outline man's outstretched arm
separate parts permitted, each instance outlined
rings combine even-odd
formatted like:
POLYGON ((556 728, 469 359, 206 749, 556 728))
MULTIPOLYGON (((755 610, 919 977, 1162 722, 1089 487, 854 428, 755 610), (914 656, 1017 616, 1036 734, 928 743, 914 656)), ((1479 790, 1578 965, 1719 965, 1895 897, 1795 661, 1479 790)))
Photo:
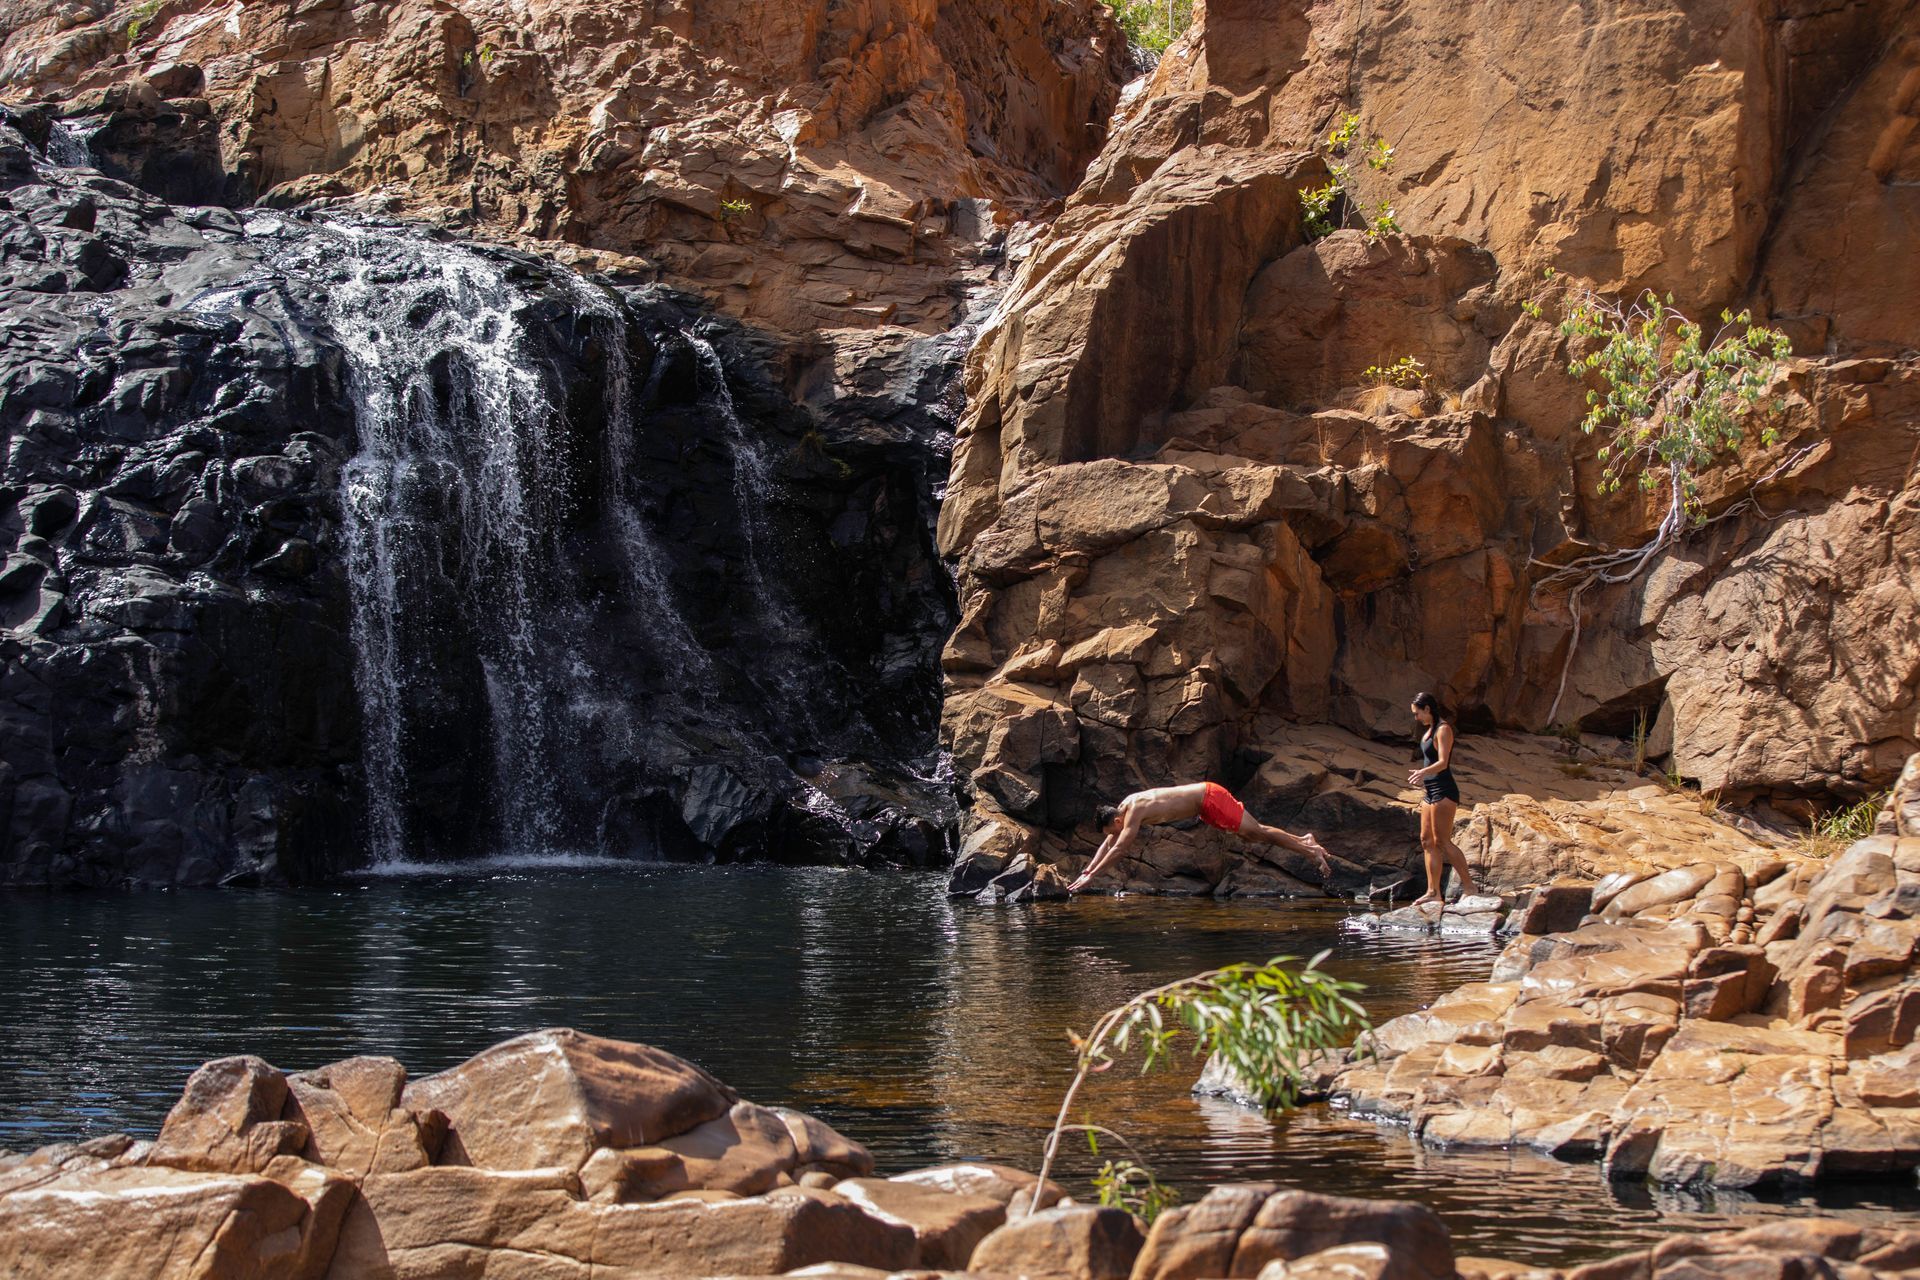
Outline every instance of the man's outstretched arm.
POLYGON ((1070 891, 1077 891, 1090 881, 1095 874, 1107 861, 1110 850, 1119 837, 1115 834, 1105 837, 1098 847, 1094 856, 1082 873, 1068 886, 1070 891))
POLYGON ((1109 863, 1116 859, 1136 838, 1140 824, 1138 820, 1131 812, 1122 819, 1122 830, 1106 839, 1085 871, 1069 886, 1070 890, 1077 890, 1086 884, 1109 863))

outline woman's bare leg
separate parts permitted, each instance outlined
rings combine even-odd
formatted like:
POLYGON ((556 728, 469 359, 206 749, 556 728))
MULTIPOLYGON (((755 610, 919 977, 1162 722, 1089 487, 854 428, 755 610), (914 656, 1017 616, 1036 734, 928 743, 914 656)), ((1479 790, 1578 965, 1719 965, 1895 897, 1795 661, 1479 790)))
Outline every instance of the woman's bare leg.
POLYGON ((1453 841, 1451 834, 1457 810, 1457 801, 1443 800, 1427 807, 1432 808, 1435 831, 1445 863, 1452 866, 1461 878, 1463 896, 1477 892, 1472 873, 1464 854, 1453 841))
POLYGON ((1426 903, 1442 901, 1444 866, 1440 844, 1435 826, 1435 805, 1423 803, 1420 808, 1422 854, 1428 887, 1426 892, 1412 904, 1417 907, 1426 903))

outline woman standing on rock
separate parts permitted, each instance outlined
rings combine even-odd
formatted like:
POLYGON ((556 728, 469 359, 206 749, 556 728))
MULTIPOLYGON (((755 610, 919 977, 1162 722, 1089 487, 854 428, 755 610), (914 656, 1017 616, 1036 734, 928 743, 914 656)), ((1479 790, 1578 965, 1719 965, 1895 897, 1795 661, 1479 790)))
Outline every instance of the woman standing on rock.
POLYGON ((1461 793, 1450 767, 1455 732, 1434 693, 1420 692, 1410 704, 1415 720, 1425 729, 1419 746, 1425 765, 1409 773, 1409 785, 1424 785, 1424 800, 1420 806, 1421 842, 1429 890, 1412 904, 1417 908, 1431 902, 1443 902, 1445 866, 1451 865, 1461 878, 1464 894, 1474 893, 1472 875, 1464 854, 1452 841, 1451 832, 1461 793))

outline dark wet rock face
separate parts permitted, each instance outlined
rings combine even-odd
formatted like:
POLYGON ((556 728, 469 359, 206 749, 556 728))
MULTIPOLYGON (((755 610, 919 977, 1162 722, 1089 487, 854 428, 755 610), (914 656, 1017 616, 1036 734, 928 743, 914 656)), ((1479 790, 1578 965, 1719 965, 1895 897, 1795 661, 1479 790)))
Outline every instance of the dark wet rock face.
POLYGON ((0 884, 309 880, 362 862, 553 850, 840 861, 943 862, 945 787, 931 783, 938 647, 952 622, 951 588, 929 545, 957 343, 936 338, 849 352, 795 349, 711 318, 668 292, 589 283, 536 257, 455 243, 409 227, 168 204, 88 168, 56 166, 49 122, 14 113, 0 129, 0 426, 9 442, 0 505, 10 550, 0 574, 0 805, 7 821, 0 884))

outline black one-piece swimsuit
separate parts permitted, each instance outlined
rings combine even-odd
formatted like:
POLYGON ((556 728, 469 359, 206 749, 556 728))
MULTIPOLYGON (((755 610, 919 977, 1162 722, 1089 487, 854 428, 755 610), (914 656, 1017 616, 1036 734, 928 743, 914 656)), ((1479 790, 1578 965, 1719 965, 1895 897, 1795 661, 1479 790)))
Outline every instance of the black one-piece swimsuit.
MULTIPOLYGON (((1443 800, 1450 800, 1458 804, 1461 796, 1458 786, 1451 769, 1447 768, 1424 779, 1425 802, 1430 804, 1443 800)), ((1435 739, 1437 728, 1424 735, 1421 741, 1421 754, 1425 764, 1431 765, 1439 763, 1439 753, 1435 739)))

